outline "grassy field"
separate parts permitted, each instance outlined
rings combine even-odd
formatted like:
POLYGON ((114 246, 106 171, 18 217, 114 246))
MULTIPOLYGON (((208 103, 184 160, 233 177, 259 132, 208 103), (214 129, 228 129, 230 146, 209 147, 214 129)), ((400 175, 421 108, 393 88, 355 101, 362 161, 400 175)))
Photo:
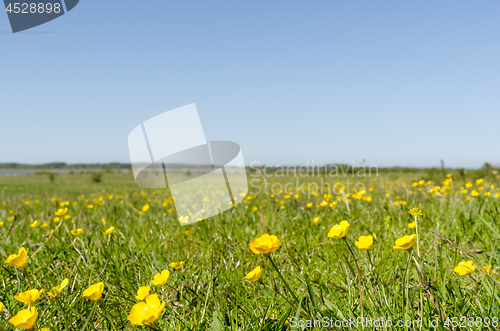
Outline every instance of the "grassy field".
POLYGON ((137 186, 129 172, 105 172, 100 179, 91 174, 42 175, 19 177, 0 177, 0 253, 3 261, 0 275, 1 329, 13 329, 10 319, 21 311, 14 323, 20 327, 56 330, 314 330, 326 329, 379 330, 387 326, 404 330, 499 329, 499 294, 500 180, 495 168, 472 172, 408 171, 401 169, 363 176, 309 176, 302 178, 272 174, 264 182, 257 172, 249 172, 250 191, 243 203, 215 217, 182 227, 177 219, 172 198, 167 190, 143 189, 137 186), (131 314, 132 307, 145 299, 137 289, 150 285, 149 294, 156 294, 164 308, 151 300, 136 307, 154 312, 147 325, 135 325, 139 313, 131 314), (248 245, 264 234, 276 235, 280 246, 268 254, 255 254, 248 245), (43 290, 38 299, 35 291, 31 292, 31 308, 13 297, 31 289, 43 290), (394 249, 396 239, 412 235, 413 245, 407 249, 394 249), (359 236, 373 236, 373 246, 360 250, 355 243, 359 236), (13 266, 23 258, 10 259, 23 246, 27 252, 26 267, 13 266), (170 273, 165 285, 152 285, 153 277, 164 270, 170 273), (87 289, 98 282, 103 282, 102 296, 98 291, 89 296, 87 289), (345 233, 330 229, 343 221, 351 224, 345 233), (243 278, 258 265, 262 268, 261 276, 253 275, 243 278), (185 261, 177 270, 171 263, 185 261), (411 213, 412 208, 420 209, 422 215, 411 213), (19 325, 22 316, 32 319, 19 325), (67 285, 54 289, 67 278, 67 285), (470 260, 472 264, 458 265, 470 260))

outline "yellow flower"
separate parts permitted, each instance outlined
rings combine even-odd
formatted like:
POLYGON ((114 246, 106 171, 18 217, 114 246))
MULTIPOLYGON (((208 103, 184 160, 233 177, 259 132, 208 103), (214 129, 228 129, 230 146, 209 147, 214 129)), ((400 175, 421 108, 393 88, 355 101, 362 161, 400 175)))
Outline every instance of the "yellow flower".
POLYGON ((412 247, 416 239, 416 235, 414 234, 410 235, 406 235, 401 238, 397 239, 393 248, 397 250, 406 250, 412 247))
POLYGON ((185 261, 182 261, 178 262, 174 262, 170 263, 170 267, 171 267, 176 270, 180 269, 183 265, 184 265, 185 261))
POLYGON ((105 219, 101 219, 101 222, 104 224, 102 225, 107 225, 107 221, 105 219))
POLYGON ((413 216, 422 216, 422 211, 416 207, 415 207, 411 209, 410 208, 409 213, 413 216))
POLYGON ((476 180, 477 185, 481 185, 484 181, 483 179, 480 179, 476 180))
POLYGON ((318 218, 320 217, 315 217, 312 221, 314 224, 318 224, 320 219, 318 218))
POLYGON ((466 185, 467 188, 469 188, 473 186, 474 185, 470 182, 467 182, 466 185))
POLYGON ((0 222, 0 226, 3 226, 4 224, 4 222, 0 222))
POLYGON ((245 279, 250 281, 253 282, 257 281, 261 276, 262 272, 262 268, 259 266, 257 266, 257 267, 248 273, 244 278, 245 279))
POLYGON ((60 221, 60 217, 54 217, 53 220, 55 223, 59 222, 60 221))
POLYGON ((328 237, 333 238, 344 238, 350 226, 349 222, 345 220, 331 227, 328 234, 328 237))
POLYGON ((66 287, 69 282, 70 281, 66 278, 61 282, 62 283, 55 288, 55 289, 57 292, 58 293, 62 292, 62 290, 66 287))
POLYGON ((82 293, 82 297, 86 298, 90 300, 95 301, 99 300, 101 298, 104 286, 103 282, 100 282, 93 285, 92 285, 88 288, 82 293))
POLYGON ((8 321, 15 327, 15 328, 27 330, 32 329, 38 316, 38 313, 34 308, 30 310, 25 309, 20 311, 14 316, 8 321))
POLYGON ((50 329, 48 328, 43 328, 39 329, 39 331, 50 331, 50 329))
POLYGON ((91 205, 90 203, 88 206, 87 204, 87 209, 92 209, 93 207, 92 203, 91 205))
POLYGON ((109 235, 111 235, 113 232, 115 228, 113 226, 104 231, 104 234, 109 235))
POLYGON ((471 193, 472 196, 475 197, 479 196, 479 194, 477 190, 473 190, 471 193))
POLYGON ((371 235, 367 235, 369 236, 360 236, 358 240, 358 241, 355 242, 355 245, 360 249, 367 250, 372 246, 373 242, 373 236, 371 235))
POLYGON ((150 208, 149 204, 147 204, 142 207, 142 212, 147 212, 150 208))
POLYGON ((279 240, 275 235, 263 234, 260 238, 256 238, 254 241, 249 244, 250 249, 256 254, 264 254, 266 255, 277 250, 278 249, 280 245, 280 241, 279 240))
POLYGON ((146 297, 145 302, 140 302, 133 306, 132 310, 127 318, 132 324, 137 325, 152 325, 159 317, 165 306, 165 301, 161 302, 156 294, 153 294, 146 297))
POLYGON ((30 290, 20 293, 13 298, 17 300, 24 303, 30 307, 32 307, 34 302, 40 297, 43 292, 43 288, 42 290, 32 289, 34 290, 30 290))
POLYGON ((40 221, 36 220, 34 222, 30 224, 31 229, 32 228, 35 228, 39 226, 39 222, 40 221))
POLYGON ((416 222, 410 222, 412 223, 408 223, 408 228, 410 229, 414 229, 416 226, 416 222))
POLYGON ((137 294, 135 297, 137 300, 141 301, 145 299, 149 294, 150 288, 150 286, 143 286, 138 289, 137 294))
POLYGON ((192 234, 193 232, 193 230, 191 229, 189 230, 187 230, 184 232, 186 236, 188 236, 192 234))
POLYGON ((44 223, 39 227, 41 228, 45 228, 49 226, 50 222, 46 222, 44 223))
POLYGON ((154 274, 154 279, 152 280, 152 284, 156 286, 158 286, 165 285, 169 279, 170 273, 168 270, 163 270, 162 272, 155 275, 154 274))
POLYGON ((453 271, 460 275, 461 276, 469 274, 471 271, 475 270, 475 266, 474 266, 472 261, 470 260, 466 262, 463 261, 459 263, 457 267, 455 267, 453 271))
POLYGON ((79 228, 78 229, 72 230, 70 232, 72 235, 77 236, 83 232, 83 229, 79 228))
POLYGON ((8 257, 4 263, 10 266, 22 268, 26 267, 27 263, 26 260, 27 256, 27 252, 24 247, 21 247, 18 252, 18 254, 13 254, 8 257))
POLYGON ((66 277, 61 283, 61 284, 53 288, 52 291, 49 291, 48 294, 51 298, 53 298, 57 296, 58 294, 62 292, 62 291, 67 285, 69 281, 66 277))
POLYGON ((67 220, 71 218, 71 215, 65 215, 64 218, 65 219, 67 220))
POLYGON ((310 202, 308 204, 307 202, 307 207, 310 208, 314 205, 312 204, 314 203, 310 202))
POLYGON ((58 209, 55 213, 55 215, 60 216, 60 217, 65 215, 67 212, 68 208, 62 208, 58 209))
POLYGON ((484 267, 485 270, 490 276, 492 272, 491 271, 491 265, 487 265, 489 266, 484 267))
POLYGON ((1 301, 0 304, 0 314, 6 307, 5 306, 1 301))

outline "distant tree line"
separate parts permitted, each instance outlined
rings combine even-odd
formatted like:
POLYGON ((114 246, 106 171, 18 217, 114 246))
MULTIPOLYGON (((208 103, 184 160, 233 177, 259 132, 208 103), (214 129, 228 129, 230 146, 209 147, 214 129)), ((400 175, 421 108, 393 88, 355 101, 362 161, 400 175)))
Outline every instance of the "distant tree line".
POLYGON ((36 164, 7 163, 0 163, 0 169, 131 169, 131 165, 128 163, 103 163, 81 164, 69 164, 62 162, 52 162, 54 163, 36 164))

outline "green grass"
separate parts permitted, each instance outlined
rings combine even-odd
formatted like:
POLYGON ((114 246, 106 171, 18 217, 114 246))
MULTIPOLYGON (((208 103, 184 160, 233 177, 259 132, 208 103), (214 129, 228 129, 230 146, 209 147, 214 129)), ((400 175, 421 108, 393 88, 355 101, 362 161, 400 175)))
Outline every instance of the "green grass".
MULTIPOLYGON (((35 328, 47 327, 54 330, 140 330, 148 327, 133 326, 127 319, 139 287, 149 285, 155 274, 165 269, 170 270, 171 275, 167 285, 150 287, 166 304, 156 329, 164 330, 300 330, 289 323, 298 318, 305 322, 324 319, 343 320, 363 318, 375 320, 423 320, 423 327, 400 328, 411 330, 427 330, 429 321, 439 320, 438 330, 451 330, 454 317, 460 326, 464 317, 477 319, 500 317, 498 279, 500 259, 497 243, 500 238, 500 199, 495 197, 500 181, 490 172, 485 174, 481 195, 463 203, 477 184, 465 194, 460 193, 465 181, 455 172, 450 193, 437 196, 427 191, 447 178, 439 172, 401 172, 385 172, 369 178, 342 177, 325 179, 329 183, 358 181, 373 189, 370 202, 350 198, 349 208, 333 194, 326 207, 319 206, 325 196, 303 192, 299 198, 284 199, 285 193, 249 195, 251 199, 213 218, 187 226, 180 226, 168 191, 138 188, 130 173, 104 173, 100 184, 91 181, 91 175, 56 175, 52 182, 47 175, 23 177, 0 177, 0 237, 2 241, 0 252, 3 261, 23 246, 28 250, 28 265, 25 271, 5 265, 0 269, 0 300, 7 308, 1 313, 0 328, 12 329, 7 320, 26 306, 12 297, 29 288, 28 274, 33 288, 49 290, 67 277, 70 283, 55 301, 45 294, 34 303, 39 314, 35 328), (393 249, 394 241, 403 235, 416 233, 406 225, 413 220, 408 210, 415 206, 422 209, 424 216, 419 219, 421 257, 414 259, 416 250, 398 251, 393 249), (266 232, 280 238, 281 247, 270 255, 282 274, 283 280, 266 257, 250 252, 249 243, 266 232), (345 239, 353 250, 361 275, 361 306, 357 266, 344 240, 327 238, 329 227, 347 219, 351 225, 345 239), (82 298, 81 293, 89 286, 100 281, 105 283, 102 299, 96 302, 82 298), (471 259, 475 262, 476 270, 465 276, 458 276, 452 269, 461 261, 471 259), (69 201, 68 212, 72 218, 58 223, 52 221, 60 202, 69 201), (374 243, 368 252, 357 249, 354 243, 360 235, 374 235, 374 243), (264 269, 260 281, 253 283, 241 279, 258 265, 264 269), (412 183, 421 179, 433 180, 432 185, 413 188, 412 183), (51 223, 48 228, 30 228, 34 220, 51 223), (169 263, 183 260, 187 262, 180 270, 173 271, 169 263), (490 264, 495 272, 489 277, 481 268, 490 264), (68 232, 80 227, 85 231, 76 238, 68 232), (111 224, 116 229, 111 236, 102 234, 111 224), (138 213, 145 204, 152 206, 143 216, 138 213), (315 216, 321 217, 318 225, 311 222, 315 216), (395 201, 406 201, 405 205, 394 205, 395 201), (333 201, 338 201, 334 209, 328 205, 333 201), (284 278, 293 292, 287 291, 284 278), (422 266, 424 276, 419 271, 417 263, 422 266), (392 219, 389 224, 384 220, 388 215, 392 219), (485 191, 492 191, 491 196, 485 197, 485 191), (102 225, 103 217, 110 225, 102 225)), ((270 177, 267 184, 297 182, 295 177, 270 177)), ((493 327, 472 327, 479 330, 498 329, 493 327)), ((465 174, 465 180, 472 181, 478 178, 465 174)), ((308 180, 320 183, 321 178, 316 177, 308 180)), ((358 325, 355 329, 375 329, 358 325)), ((264 183, 254 181, 262 190, 264 183)), ((342 329, 334 326, 326 329, 342 329)))

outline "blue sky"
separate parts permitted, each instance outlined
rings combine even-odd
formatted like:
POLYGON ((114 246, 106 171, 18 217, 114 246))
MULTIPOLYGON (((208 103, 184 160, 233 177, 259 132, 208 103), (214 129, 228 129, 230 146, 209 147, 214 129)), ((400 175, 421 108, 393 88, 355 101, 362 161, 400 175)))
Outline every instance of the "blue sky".
POLYGON ((152 0, 146 1, 82 0, 74 10, 53 21, 25 32, 11 34, 6 13, 0 13, 0 142, 0 162, 42 163, 55 161, 76 162, 128 162, 127 136, 136 125, 162 112, 195 102, 208 140, 229 140, 241 144, 246 163, 258 161, 264 164, 290 164, 351 162, 382 166, 439 166, 442 159, 449 167, 479 167, 485 162, 500 164, 500 26, 498 1, 296 1, 292 0, 214 1, 190 1, 152 0))

